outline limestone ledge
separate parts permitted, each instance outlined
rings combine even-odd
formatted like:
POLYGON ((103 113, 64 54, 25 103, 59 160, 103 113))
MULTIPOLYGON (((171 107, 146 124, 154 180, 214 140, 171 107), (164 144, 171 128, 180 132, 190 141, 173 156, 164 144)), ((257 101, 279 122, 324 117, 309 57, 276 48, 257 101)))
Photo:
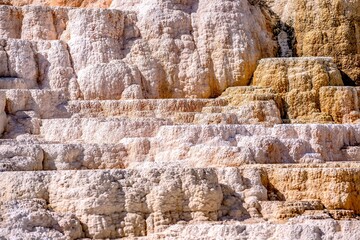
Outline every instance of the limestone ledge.
POLYGON ((359 137, 359 125, 350 124, 338 125, 333 124, 325 125, 318 124, 306 125, 277 125, 270 127, 259 125, 214 124, 206 125, 196 125, 192 124, 172 125, 174 123, 161 119, 152 119, 132 121, 120 118, 91 118, 85 119, 74 118, 70 119, 49 119, 42 123, 39 135, 20 135, 10 140, 1 140, 1 171, 53 170, 80 169, 94 169, 131 168, 155 164, 179 164, 190 167, 207 167, 242 166, 250 164, 264 164, 297 163, 354 162, 358 161, 360 156, 359 137))
POLYGON ((295 0, 291 1, 283 0, 265 0, 264 2, 273 12, 280 22, 280 32, 287 37, 289 41, 293 40, 291 47, 295 55, 300 57, 307 56, 329 56, 333 57, 337 65, 343 72, 343 76, 348 80, 352 80, 359 84, 360 78, 360 53, 359 49, 360 37, 360 1, 337 1, 315 0, 295 0))
POLYGON ((34 5, 34 6, 38 5, 43 6, 49 6, 80 7, 84 7, 101 8, 105 8, 109 7, 112 1, 113 0, 0 0, 0 4, 16 6, 34 5))
POLYGON ((292 166, 281 168, 262 166, 235 168, 200 169, 174 168, 169 167, 126 170, 27 172, 20 175, 16 172, 4 172, 0 176, 2 182, 0 198, 1 203, 0 212, 1 219, 0 234, 42 234, 46 236, 71 237, 112 238, 142 236, 164 231, 172 224, 182 223, 191 228, 192 223, 204 221, 245 220, 260 221, 264 219, 280 220, 287 212, 293 214, 301 207, 306 210, 296 212, 295 216, 301 215, 310 220, 322 217, 331 221, 333 212, 349 211, 358 214, 360 210, 357 205, 359 188, 355 183, 360 176, 358 164, 353 164, 348 167, 335 168, 323 165, 314 168, 310 165, 301 167, 292 166), (59 215, 63 216, 62 221, 72 221, 71 228, 63 222, 58 223, 59 215), (42 221, 34 221, 42 216, 42 221), (318 209, 324 209, 322 214, 318 209))
POLYGON ((263 16, 260 8, 245 1, 231 3, 234 14, 221 13, 221 2, 216 2, 217 7, 208 9, 207 1, 201 2, 197 11, 191 12, 195 3, 181 3, 181 11, 174 11, 170 5, 163 3, 159 4, 142 1, 135 9, 127 4, 123 4, 120 10, 112 9, 79 9, 36 6, 16 7, 0 6, 0 22, 3 23, 0 29, 0 38, 4 38, 1 43, 0 54, 4 57, 0 77, 6 78, 10 77, 18 79, 6 85, 13 88, 23 87, 24 83, 33 88, 49 88, 53 89, 64 88, 72 99, 89 99, 170 98, 206 98, 219 95, 229 86, 248 85, 259 58, 274 56, 276 46, 272 38, 272 33, 267 25, 268 20, 263 16), (153 16, 154 23, 148 25, 147 17, 153 16), (165 21, 161 14, 169 14, 170 21, 165 21), (241 15, 246 15, 250 21, 243 23, 241 15), (205 26, 214 26, 209 33, 204 30, 205 26), (137 7, 149 11, 139 13, 137 7), (237 41, 228 41, 229 35, 237 41), (27 64, 22 64, 23 59, 27 59, 27 64), (231 49, 238 49, 236 55, 231 49), (222 29, 216 25, 228 27, 222 29), (212 22, 216 18, 221 20, 212 22), (228 59, 226 63, 221 59, 228 59), (105 87, 108 91, 104 92, 105 87))
POLYGON ((211 1, 123 0, 104 1, 88 0, 65 1, 61 0, 0 0, 0 136, 0 235, 0 239, 70 239, 93 238, 200 239, 235 238, 258 239, 318 239, 322 238, 351 239, 359 235, 360 194, 360 124, 359 87, 343 86, 359 80, 359 30, 358 4, 353 1, 326 2, 322 0, 211 1), (299 58, 274 58, 278 52, 287 56, 298 54, 299 58), (83 9, 74 7, 103 7, 112 9, 83 9), (292 124, 313 122, 345 124, 292 124), (47 7, 43 6, 71 6, 71 8, 47 7))
POLYGON ((211 240, 217 240, 220 236, 225 239, 247 239, 251 240, 262 239, 283 239, 287 240, 296 239, 302 240, 327 238, 346 239, 357 239, 353 237, 359 235, 359 221, 338 221, 331 219, 315 220, 304 217, 287 222, 289 223, 278 224, 266 222, 259 222, 241 223, 237 222, 217 223, 178 224, 171 226, 162 233, 154 234, 150 235, 147 239, 160 239, 167 238, 171 239, 192 240, 205 238, 211 240))
POLYGON ((64 120, 49 120, 41 130, 41 135, 48 141, 75 143, 81 141, 89 143, 123 143, 132 157, 127 164, 147 161, 164 162, 183 161, 193 166, 239 166, 243 164, 260 163, 288 163, 340 161, 346 161, 356 159, 358 155, 359 133, 359 125, 276 125, 272 128, 259 125, 231 125, 227 124, 213 125, 172 125, 163 121, 140 121, 132 123, 126 120, 102 122, 95 119, 81 120, 74 119, 70 121, 64 120), (127 129, 128 133, 122 132, 118 129, 127 129), (47 131, 53 129, 55 131, 47 131))
POLYGON ((293 122, 305 123, 312 122, 329 122, 333 121, 339 123, 346 122, 352 122, 346 119, 342 117, 358 109, 358 98, 357 93, 346 102, 342 101, 345 97, 339 97, 344 92, 353 89, 357 92, 356 88, 347 87, 347 88, 335 87, 344 85, 341 74, 334 62, 332 58, 320 57, 302 57, 300 58, 272 58, 260 60, 257 68, 254 74, 253 85, 257 87, 270 88, 281 99, 278 104, 283 114, 282 118, 286 118, 293 122))

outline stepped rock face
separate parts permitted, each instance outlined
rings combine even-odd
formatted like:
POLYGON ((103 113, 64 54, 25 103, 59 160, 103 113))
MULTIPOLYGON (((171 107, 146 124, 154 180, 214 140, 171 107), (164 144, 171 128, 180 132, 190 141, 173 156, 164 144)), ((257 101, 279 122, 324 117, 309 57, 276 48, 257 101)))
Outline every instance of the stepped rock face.
POLYGON ((5 110, 6 100, 5 94, 3 93, 1 93, 0 96, 0 133, 2 134, 4 130, 6 125, 7 125, 7 118, 5 110))
POLYGON ((131 239, 139 237, 147 239, 357 239, 360 233, 360 124, 359 87, 348 86, 358 81, 358 1, 287 1, 153 0, 73 1, 51 0, 0 0, 0 239, 131 239))
MULTIPOLYGON (((353 182, 359 178, 359 170, 352 168, 348 169, 304 168, 300 169, 256 167, 243 169, 230 168, 208 169, 187 169, 171 168, 140 170, 131 170, 58 172, 26 173, 20 178, 11 172, 2 174, 1 181, 7 184, 2 187, 2 201, 5 201, 2 214, 3 221, 0 226, 10 236, 26 234, 25 228, 50 236, 62 238, 90 237, 95 238, 113 238, 152 235, 178 222, 199 221, 239 220, 250 217, 266 216, 270 219, 275 219, 277 214, 283 213, 285 208, 292 210, 295 216, 307 211, 308 222, 304 216, 303 222, 313 229, 303 235, 304 239, 315 234, 315 224, 310 221, 319 217, 323 218, 323 228, 351 223, 346 218, 360 211, 356 206, 358 201, 357 188, 353 182), (340 217, 342 212, 330 209, 341 209, 352 213, 340 217), (351 194, 342 191, 344 185, 349 185, 351 194), (337 213, 340 218, 336 221, 331 219, 331 215, 337 213), (285 197, 290 204, 286 205, 280 199, 285 197), (23 215, 15 214, 13 210, 24 211, 23 215), (275 201, 269 203, 269 198, 280 198, 275 201), (86 229, 81 229, 79 222, 85 225, 86 229), (276 204, 276 210, 267 203, 276 204), (307 189, 299 194, 300 188, 307 189), (272 215, 266 215, 266 211, 270 211, 272 215), (283 177, 278 183, 279 175, 283 177), (13 222, 18 223, 9 228, 13 222), (47 233, 42 229, 48 228, 47 233), (325 208, 329 210, 320 212, 325 208), (303 180, 305 174, 307 179, 303 180)), ((278 229, 268 230, 267 236, 278 235, 278 229)), ((245 228, 252 228, 254 232, 261 224, 249 225, 245 228)), ((279 224, 279 228, 295 228, 290 224, 285 225, 279 224)), ((205 229, 210 229, 210 233, 217 230, 205 225, 205 229)), ((342 231, 336 234, 348 236, 349 233, 342 231)), ((235 226, 230 224, 222 227, 231 229, 235 226)), ((175 231, 187 231, 181 226, 175 231)), ((197 233, 188 233, 193 238, 197 233)), ((358 221, 351 224, 358 226, 358 221)), ((267 225, 272 223, 261 223, 267 225)))
POLYGON ((0 4, 18 6, 32 5, 53 6, 75 7, 88 7, 101 8, 105 8, 109 7, 112 1, 113 0, 0 0, 0 4))
POLYGON ((323 87, 320 91, 320 105, 321 111, 331 115, 335 122, 340 122, 357 123, 359 116, 359 104, 358 100, 359 92, 359 87, 354 88, 350 87, 323 87))
POLYGON ((311 121, 311 119, 318 122, 327 117, 320 113, 319 98, 319 93, 321 88, 327 86, 342 86, 343 82, 339 71, 330 58, 303 58, 300 60, 296 58, 278 58, 276 59, 265 59, 261 60, 254 74, 253 83, 256 86, 274 89, 273 90, 282 97, 285 112, 288 118, 300 121, 303 119, 307 122, 311 121))
POLYGON ((222 3, 214 1, 219 6, 213 11, 207 9, 207 3, 191 3, 170 5, 165 3, 145 1, 134 6, 119 2, 112 2, 114 7, 121 6, 121 10, 71 9, 64 9, 33 7, 18 8, 2 6, 0 12, 2 18, 12 18, 12 22, 4 26, 0 33, 5 38, 19 38, 23 40, 9 40, 3 43, 5 53, 9 59, 9 73, 3 73, 7 76, 22 78, 26 75, 30 87, 36 87, 35 80, 43 84, 53 85, 58 88, 60 83, 67 84, 73 93, 78 92, 75 98, 94 99, 119 99, 124 91, 125 99, 130 95, 135 98, 200 97, 205 98, 218 95, 229 86, 248 84, 259 59, 273 55, 276 47, 268 21, 262 14, 260 8, 244 1, 228 3, 234 14, 222 13, 222 3), (23 66, 18 58, 27 58, 32 65, 23 66), (65 60, 60 69, 52 69, 52 66, 59 66, 58 60, 65 60), (240 24, 242 15, 248 16, 248 22, 240 24), (114 83, 114 77, 121 73, 122 77, 114 83), (108 89, 107 95, 102 94, 100 88, 108 89), (38 40, 62 40, 45 43, 38 40), (140 11, 136 9, 142 9, 138 14, 124 11, 140 11), (92 80, 84 83, 84 77, 87 81, 90 73, 92 80), (208 33, 207 25, 214 25, 208 33), (127 94, 135 89, 137 94, 127 94), (64 47, 63 41, 67 42, 68 48, 64 47), (150 16, 154 22, 149 25, 150 16), (240 49, 235 54, 232 49, 240 49), (171 22, 165 19, 172 17, 171 22), (168 17, 159 14, 166 13, 168 17), (220 19, 213 23, 213 19, 220 19), (77 74, 77 81, 73 80, 77 74), (14 47, 17 51, 13 52, 14 47))
MULTIPOLYGON (((227 86, 248 84, 251 76, 256 67, 256 62, 261 58, 273 55, 275 46, 271 30, 268 25, 268 20, 263 16, 260 8, 250 4, 246 1, 186 1, 178 3, 160 0, 131 2, 119 0, 112 3, 111 7, 136 12, 138 21, 136 25, 141 36, 146 42, 135 42, 133 48, 136 52, 130 51, 130 59, 140 63, 149 48, 152 58, 160 65, 152 67, 156 69, 161 66, 165 74, 165 82, 170 83, 171 95, 177 97, 188 96, 207 97, 217 95, 225 90, 227 86), (243 17, 247 17, 247 21, 242 21, 243 17), (237 49, 236 53, 232 49, 237 49)), ((151 63, 143 62, 147 67, 151 63)), ((145 67, 139 66, 140 70, 145 67)))
POLYGON ((296 0, 292 1, 278 0, 264 0, 279 17, 284 24, 287 24, 292 31, 296 40, 295 49, 297 56, 332 56, 342 71, 358 84, 360 83, 360 1, 345 1, 339 0, 335 1, 319 0, 296 0))

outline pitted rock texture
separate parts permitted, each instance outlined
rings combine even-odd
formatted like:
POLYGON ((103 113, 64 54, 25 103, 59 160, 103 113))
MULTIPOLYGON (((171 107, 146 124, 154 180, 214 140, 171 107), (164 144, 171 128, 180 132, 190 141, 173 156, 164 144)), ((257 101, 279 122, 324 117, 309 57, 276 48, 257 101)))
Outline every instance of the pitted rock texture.
POLYGON ((206 125, 204 123, 195 125, 173 125, 169 122, 121 121, 98 119, 89 119, 81 121, 65 121, 59 118, 59 121, 45 121, 40 131, 43 137, 36 141, 24 138, 29 135, 18 135, 16 140, 1 141, 2 145, 1 161, 3 170, 55 170, 78 169, 106 169, 142 166, 144 164, 170 164, 175 163, 193 167, 241 166, 245 164, 314 163, 346 161, 357 161, 359 154, 359 125, 276 125, 272 127, 257 125, 240 125, 236 124, 206 125))
POLYGON ((199 239, 194 236, 200 236, 207 239, 216 240, 221 236, 227 239, 239 239, 243 238, 248 239, 284 239, 288 240, 293 239, 298 239, 305 240, 310 239, 333 238, 340 239, 352 239, 359 234, 358 229, 358 222, 347 221, 323 220, 295 219, 286 224, 260 223, 252 224, 236 223, 228 223, 224 224, 210 223, 204 223, 193 225, 187 225, 179 224, 172 226, 164 233, 152 236, 148 239, 160 239, 165 237, 169 238, 184 239, 199 239))
MULTIPOLYGON (((165 82, 169 82, 169 77, 174 84, 168 85, 174 97, 190 96, 207 97, 217 95, 225 90, 227 86, 248 84, 252 74, 256 67, 257 60, 267 56, 273 56, 276 46, 269 28, 269 20, 264 17, 259 6, 252 5, 245 1, 184 1, 179 3, 160 0, 131 2, 119 0, 112 3, 111 7, 136 12, 138 21, 136 25, 142 38, 148 42, 134 42, 133 48, 136 52, 130 51, 130 59, 139 62, 147 52, 146 49, 155 50, 151 55, 163 68, 165 75, 165 82), (245 15, 248 21, 240 21, 245 15), (190 84, 195 87, 186 87, 190 84), (150 17, 153 21, 147 21, 150 17), (233 49, 237 49, 234 53, 233 49), (197 86, 194 86, 195 81, 197 86)), ((151 63, 154 69, 159 68, 151 63)), ((144 64, 149 66, 152 61, 144 64)), ((140 72, 144 66, 139 66, 140 72)))
POLYGON ((110 99, 114 96, 118 97, 129 87, 138 89, 138 93, 129 95, 138 98, 189 97, 205 98, 218 95, 228 87, 236 85, 247 85, 256 67, 257 62, 260 58, 273 56, 276 49, 276 45, 268 25, 269 21, 263 16, 259 7, 250 4, 245 1, 228 3, 232 14, 222 12, 222 2, 215 2, 209 10, 208 2, 173 4, 173 6, 161 1, 143 1, 133 6, 122 2, 113 2, 112 6, 122 6, 117 10, 81 9, 69 9, 34 7, 19 8, 4 6, 0 6, 0 17, 6 19, 12 18, 12 23, 6 23, 0 33, 3 38, 22 38, 3 43, 5 53, 9 58, 9 71, 2 76, 23 77, 29 78, 30 87, 36 87, 36 80, 41 83, 45 80, 46 84, 51 84, 54 78, 54 88, 58 88, 57 79, 69 87, 75 98, 96 99, 110 99), (33 42, 39 40, 62 40, 52 42, 53 47, 47 46, 43 51, 42 43, 33 42), (98 87, 108 87, 108 96, 102 94, 98 87), (32 65, 25 66, 18 61, 26 58, 32 65), (244 14, 250 21, 240 22, 244 14), (67 69, 52 69, 51 66, 60 66, 67 69), (90 73, 92 79, 87 79, 87 85, 83 81, 90 73), (57 59, 65 60, 64 64, 56 63, 57 59), (44 61, 55 62, 44 66, 44 61), (114 78, 120 72, 125 76, 114 78), (154 18, 149 26, 148 18, 154 18), (12 52, 11 48, 16 48, 17 52, 12 52), (78 74, 78 81, 73 80, 78 74), (207 25, 214 26, 207 29, 207 25), (168 22, 168 18, 174 19, 168 22), (235 53, 232 49, 238 49, 235 53))
POLYGON ((360 198, 360 131, 359 88, 350 85, 357 81, 358 29, 357 2, 340 0, 336 2, 297 0, 292 2, 279 0, 258 1, 248 0, 225 1, 215 0, 119 0, 107 1, 85 0, 74 1, 52 0, 0 0, 0 239, 135 239, 290 239, 356 239, 359 235, 360 198))
MULTIPOLYGON (((29 233, 55 237, 60 239, 68 237, 72 239, 83 236, 93 238, 112 238, 142 236, 160 233, 170 225, 190 222, 189 229, 198 221, 244 220, 266 216, 274 221, 287 209, 286 213, 294 212, 292 207, 300 206, 307 211, 307 215, 285 225, 279 223, 278 227, 290 227, 298 221, 313 227, 316 217, 327 219, 321 223, 326 226, 346 224, 343 217, 339 222, 332 220, 330 216, 336 212, 352 210, 355 215, 360 209, 354 207, 358 201, 357 188, 353 183, 359 176, 359 168, 336 169, 301 166, 301 168, 269 168, 265 167, 247 168, 192 169, 174 168, 135 170, 92 171, 25 173, 19 178, 15 172, 2 173, 1 181, 7 184, 2 186, 1 216, 3 220, 0 227, 2 236, 22 236, 29 233), (266 212, 274 208, 266 202, 278 205, 278 210, 267 216, 266 212), (342 191, 344 184, 350 186, 347 192, 342 191), (276 174, 283 175, 282 180, 278 183, 276 174), (274 199, 275 196, 277 201, 269 202, 269 198, 274 199), (303 175, 307 175, 307 180, 303 180, 303 175), (322 215, 318 210, 323 210, 322 215)), ((304 236, 310 236, 315 233, 313 228, 304 236)), ((256 223, 248 226, 255 229, 260 222, 256 223)), ((267 234, 280 234, 274 230, 267 234)), ((351 224, 357 225, 357 220, 351 224)), ((182 231, 180 227, 175 231, 182 231)), ((261 223, 266 225, 272 223, 261 223)))
MULTIPOLYGON (((313 121, 318 122, 329 117, 321 112, 319 101, 319 93, 321 88, 327 86, 343 86, 342 76, 331 58, 278 58, 276 59, 263 59, 259 61, 259 64, 254 74, 253 83, 256 86, 270 88, 276 92, 282 99, 285 114, 284 118, 307 122, 313 121)), ((335 121, 339 122, 336 117, 335 121)))
POLYGON ((320 104, 321 112, 327 113, 332 117, 335 122, 342 123, 340 122, 349 123, 358 123, 359 115, 359 87, 354 88, 350 87, 324 87, 320 89, 320 104))
POLYGON ((265 0, 264 2, 273 10, 283 23, 288 25, 293 32, 296 42, 294 46, 297 56, 332 56, 342 71, 358 84, 360 83, 360 1, 344 1, 340 0, 336 1, 320 0, 296 0, 292 1, 280 0, 265 0))
POLYGON ((75 7, 88 7, 101 8, 105 8, 109 7, 112 1, 113 0, 0 0, 0 4, 18 6, 32 5, 51 6, 75 7))

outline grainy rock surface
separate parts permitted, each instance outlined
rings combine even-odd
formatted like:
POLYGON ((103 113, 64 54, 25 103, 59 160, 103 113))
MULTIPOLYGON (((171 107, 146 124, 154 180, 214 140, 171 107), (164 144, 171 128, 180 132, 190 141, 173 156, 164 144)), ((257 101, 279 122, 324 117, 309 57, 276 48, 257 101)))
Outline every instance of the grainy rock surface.
POLYGON ((358 81, 359 21, 357 1, 297 0, 293 1, 273 0, 262 1, 242 0, 231 1, 217 0, 119 0, 107 1, 85 0, 74 1, 52 0, 0 0, 0 239, 112 239, 141 237, 149 239, 358 239, 360 223, 360 124, 359 87, 348 86, 358 81))
POLYGON ((105 8, 109 7, 112 1, 113 0, 0 0, 0 4, 18 6, 32 5, 51 6, 55 6, 74 7, 88 7, 101 8, 105 8))
MULTIPOLYGON (((256 86, 270 88, 276 92, 281 97, 286 115, 283 117, 293 120, 308 122, 321 122, 322 119, 326 120, 330 117, 322 113, 319 104, 319 98, 321 97, 319 93, 321 88, 327 86, 342 86, 343 82, 340 72, 330 58, 277 58, 275 59, 263 59, 259 61, 259 64, 254 74, 253 83, 256 86)), ((339 122, 336 117, 335 121, 339 122)))
POLYGON ((222 2, 215 1, 211 6, 208 2, 171 4, 161 1, 143 1, 134 5, 119 1, 111 5, 120 10, 79 9, 67 9, 36 7, 17 8, 0 5, 0 17, 12 19, 12 23, 8 23, 2 28, 0 33, 5 37, 20 38, 24 40, 13 40, 9 43, 4 42, 6 54, 10 62, 10 76, 29 78, 32 87, 36 87, 36 79, 44 75, 46 81, 48 77, 58 78, 66 73, 68 87, 80 86, 78 97, 98 99, 93 95, 99 93, 99 99, 106 97, 90 82, 96 82, 101 79, 99 86, 107 87, 109 97, 120 95, 125 90, 118 85, 140 84, 144 92, 137 95, 149 98, 176 97, 200 97, 205 98, 218 95, 229 86, 248 84, 259 59, 274 55, 276 47, 272 32, 269 28, 269 20, 263 16, 260 8, 245 1, 227 3, 230 12, 224 12, 222 2), (62 40, 52 44, 63 44, 64 40, 69 47, 54 46, 52 51, 51 46, 46 47, 48 53, 41 58, 37 58, 37 40, 62 40), (66 60, 64 64, 56 63, 44 66, 43 61, 56 61, 60 58, 66 60), (85 85, 82 79, 87 77, 90 71, 93 77, 85 85), (70 81, 75 76, 74 72, 78 74, 78 83, 70 81), (26 58, 33 66, 20 64, 26 58), (51 69, 51 66, 65 67, 67 71, 60 69, 51 69), (114 78, 119 71, 127 76, 114 78), (242 23, 243 15, 249 19, 242 23), (150 24, 148 17, 153 19, 150 24), (53 57, 50 53, 57 54, 53 57), (14 47, 17 51, 13 52, 14 47))
POLYGON ((358 84, 360 83, 360 1, 348 1, 338 0, 334 1, 322 0, 296 0, 292 1, 280 0, 265 0, 264 2, 271 8, 279 18, 287 31, 289 35, 293 35, 296 41, 293 47, 297 56, 332 56, 343 71, 358 84))

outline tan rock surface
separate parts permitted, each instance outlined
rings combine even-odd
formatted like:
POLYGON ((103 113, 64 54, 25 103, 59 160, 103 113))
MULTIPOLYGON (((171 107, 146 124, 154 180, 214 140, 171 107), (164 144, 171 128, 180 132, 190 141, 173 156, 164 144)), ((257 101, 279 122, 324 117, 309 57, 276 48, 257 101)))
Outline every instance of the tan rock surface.
POLYGON ((354 122, 359 119, 359 89, 350 87, 322 87, 320 90, 320 105, 321 111, 328 114, 332 117, 335 122, 340 123, 345 122, 349 123, 354 122))
POLYGON ((259 61, 259 64, 254 74, 253 83, 256 86, 270 88, 278 94, 282 98, 285 114, 284 118, 297 121, 313 121, 318 122, 328 118, 321 113, 319 102, 319 92, 321 87, 326 86, 342 86, 343 84, 340 72, 330 58, 278 58, 276 59, 264 59, 259 61))
POLYGON ((0 4, 10 5, 17 6, 31 5, 52 6, 83 7, 105 8, 109 7, 112 1, 113 0, 0 0, 0 4))
POLYGON ((355 239, 359 234, 360 133, 359 88, 348 86, 351 82, 337 66, 355 80, 357 72, 358 36, 357 2, 341 0, 334 2, 298 0, 293 1, 273 0, 264 1, 144 0, 83 1, 43 0, 0 0, 0 239, 132 239, 138 237, 146 239, 355 239), (323 57, 273 58, 277 56, 296 56, 296 51, 300 56, 313 55, 323 57))
POLYGON ((283 23, 288 24, 294 33, 296 41, 295 48, 297 56, 330 56, 334 58, 340 69, 346 73, 350 78, 359 84, 360 78, 360 33, 359 29, 360 25, 360 5, 359 1, 345 1, 339 0, 335 1, 317 0, 296 0, 292 1, 278 0, 267 0, 265 1, 275 13, 279 16, 283 23))
MULTIPOLYGON (((162 231, 172 224, 191 221, 185 229, 200 226, 195 223, 201 221, 233 219, 245 219, 256 215, 261 216, 259 204, 271 197, 276 197, 285 204, 294 199, 319 199, 327 210, 340 209, 358 211, 356 195, 356 185, 352 184, 359 174, 358 169, 354 168, 343 169, 333 168, 272 168, 263 167, 238 169, 234 168, 204 169, 184 169, 174 168, 116 171, 71 171, 39 173, 26 173, 19 179, 14 172, 5 173, 1 175, 1 180, 8 182, 3 188, 1 197, 2 205, 10 215, 3 213, 2 218, 9 219, 2 223, 5 228, 17 218, 8 206, 16 201, 24 207, 17 210, 34 212, 28 217, 45 216, 49 218, 49 222, 43 221, 32 221, 32 225, 38 234, 42 233, 41 226, 48 226, 51 232, 54 221, 50 217, 57 219, 60 214, 73 220, 71 231, 64 234, 101 238, 133 236, 141 236, 162 231), (38 203, 45 204, 46 199, 47 204, 37 208, 31 204, 38 203), (75 228, 77 219, 82 223, 82 228, 75 228), (273 174, 281 174, 283 181, 276 181, 280 178, 273 174), (340 177, 344 181, 338 182, 336 177, 340 177), (319 187, 324 190, 322 196, 319 187), (10 193, 5 189, 14 189, 10 193), (35 197, 43 200, 34 200, 35 197), (334 198, 333 195, 342 197, 334 198), (303 179, 306 174, 307 180, 303 179)), ((303 220, 295 220, 285 225, 276 225, 290 227, 298 221, 313 227, 317 225, 305 216, 303 220)), ((25 229, 26 218, 12 227, 13 232, 25 229)), ((324 224, 339 224, 330 218, 324 224)), ((318 207, 311 207, 309 200, 307 209, 315 211, 318 207)), ((256 228, 257 224, 247 225, 251 228, 256 228)), ((309 235, 314 234, 314 230, 309 230, 309 235)), ((62 217, 61 221, 65 221, 66 217, 62 217)), ((281 234, 276 232, 267 234, 281 234)), ((180 227, 175 231, 181 231, 180 227)), ((266 225, 272 223, 261 223, 266 225)))
POLYGON ((269 183, 274 189, 277 192, 283 193, 282 198, 288 200, 315 199, 320 200, 324 207, 330 209, 341 209, 352 210, 357 214, 360 210, 358 207, 359 196, 356 182, 358 182, 358 174, 356 173, 357 169, 346 168, 320 169, 293 169, 272 169, 268 171, 269 183), (337 185, 334 181, 342 184, 337 185), (348 194, 342 195, 345 191, 348 194))

